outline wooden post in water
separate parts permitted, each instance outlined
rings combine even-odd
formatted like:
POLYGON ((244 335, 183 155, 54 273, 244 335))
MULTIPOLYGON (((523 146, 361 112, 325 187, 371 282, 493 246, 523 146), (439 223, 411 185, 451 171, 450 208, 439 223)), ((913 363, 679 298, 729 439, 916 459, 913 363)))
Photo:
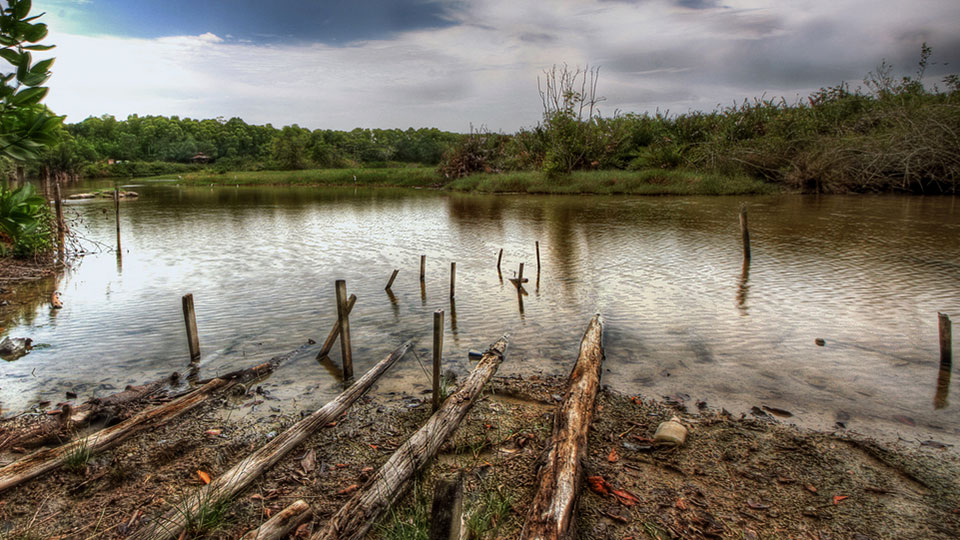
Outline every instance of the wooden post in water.
POLYGON ((743 251, 743 257, 745 262, 749 262, 751 259, 750 239, 749 234, 746 205, 740 206, 739 219, 742 237, 743 251))
POLYGON ((541 267, 540 252, 539 245, 539 241, 536 241, 535 244, 536 248, 537 268, 538 274, 539 274, 541 267))
POLYGON ((425 281, 425 267, 426 255, 421 255, 420 258, 420 273, 419 277, 421 282, 425 281))
POLYGON ((187 335, 191 363, 199 362, 201 356, 199 342, 193 296, 191 292, 182 297, 182 305, 187 335))
POLYGON ((397 276, 399 271, 398 269, 394 269, 390 278, 385 288, 388 292, 391 288, 394 281, 397 276))
POLYGON ((498 256, 497 265, 498 274, 502 273, 501 272, 501 262, 502 258, 503 250, 504 249, 500 248, 498 256))
POLYGON ((444 311, 438 308, 434 313, 433 322, 433 363, 432 410, 435 411, 440 407, 440 384, 443 342, 444 318, 444 311))
POLYGON ((523 279, 524 262, 523 264, 522 261, 519 265, 518 277, 517 278, 518 287, 522 287, 523 279))
POLYGON ((456 263, 452 261, 451 265, 450 284, 450 298, 454 298, 455 294, 455 287, 456 267, 456 263))
POLYGON ((64 261, 65 255, 65 224, 64 220, 62 202, 59 179, 56 179, 54 183, 55 208, 57 227, 57 234, 58 240, 57 244, 58 248, 58 257, 61 263, 64 261))
POLYGON ((940 357, 940 362, 941 368, 952 369, 952 324, 948 315, 944 313, 938 313, 939 329, 940 357))
POLYGON ((443 478, 438 481, 435 489, 430 518, 431 522, 429 533, 429 540, 459 540, 461 520, 463 492, 462 488, 463 478, 462 472, 451 478, 443 478))
POLYGON ((121 246, 120 221, 119 213, 120 207, 119 200, 120 202, 119 188, 115 187, 114 199, 115 205, 116 226, 117 244, 117 250, 119 254, 122 251, 121 246))
POLYGON ((350 339, 348 299, 347 298, 345 280, 336 280, 335 284, 337 305, 338 319, 340 327, 340 338, 342 365, 343 373, 345 382, 353 378, 352 351, 350 339))
MULTIPOLYGON (((338 317, 322 346, 317 356, 318 359, 327 356, 332 349, 335 342, 340 333, 340 321, 338 317)), ((357 299, 356 295, 351 294, 348 299, 346 311, 348 316, 352 309, 357 299)))

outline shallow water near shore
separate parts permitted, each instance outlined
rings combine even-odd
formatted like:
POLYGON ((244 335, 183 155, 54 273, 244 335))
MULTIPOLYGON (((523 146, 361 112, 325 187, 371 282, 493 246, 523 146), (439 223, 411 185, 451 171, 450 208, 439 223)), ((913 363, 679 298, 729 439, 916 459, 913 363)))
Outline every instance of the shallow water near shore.
MULTIPOLYGON (((407 338, 418 337, 417 354, 397 365, 376 391, 417 394, 431 386, 426 375, 434 309, 446 310, 445 354, 455 372, 469 371, 468 350, 484 348, 505 331, 512 337, 502 374, 566 373, 572 365, 583 329, 594 312, 602 312, 607 320, 604 383, 624 393, 684 398, 691 408, 698 399, 738 414, 763 405, 792 412, 791 422, 828 430, 838 421, 866 435, 960 442, 960 417, 950 373, 939 372, 937 311, 960 318, 960 211, 955 198, 883 196, 642 197, 473 195, 421 190, 262 187, 198 188, 161 183, 129 187, 142 196, 121 202, 122 258, 116 257, 113 203, 108 200, 70 201, 67 212, 80 218, 74 229, 105 249, 87 256, 48 288, 59 290, 65 308, 51 311, 49 303, 26 305, 0 335, 29 337, 42 346, 19 360, 1 363, 0 402, 6 415, 43 401, 61 402, 69 389, 83 399, 177 372, 187 373, 188 356, 180 303, 182 294, 194 293, 202 351, 201 378, 245 366, 295 348, 309 338, 322 342, 335 318, 334 279, 345 279, 358 300, 350 319, 356 372, 360 374, 407 338), (753 253, 751 266, 743 267, 737 214, 740 203, 748 203, 753 253), (522 261, 529 281, 521 298, 509 280, 522 261), (450 262, 457 262, 455 301, 449 298, 450 262), (424 287, 418 279, 420 254, 428 255, 424 287), (390 295, 383 289, 393 269, 401 270, 390 295), (534 242, 539 240, 542 267, 538 276, 534 242), (503 248, 502 281, 496 270, 498 249, 503 248)), ((325 365, 313 359, 318 345, 285 364, 269 381, 273 395, 309 408, 338 393, 339 346, 325 365)))

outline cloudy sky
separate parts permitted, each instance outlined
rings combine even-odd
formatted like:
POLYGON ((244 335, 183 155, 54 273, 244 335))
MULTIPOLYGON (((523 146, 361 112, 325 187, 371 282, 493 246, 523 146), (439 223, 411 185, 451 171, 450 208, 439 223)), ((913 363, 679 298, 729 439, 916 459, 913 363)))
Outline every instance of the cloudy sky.
POLYGON ((791 102, 822 86, 848 81, 855 87, 883 58, 894 65, 898 74, 914 73, 923 41, 935 50, 926 82, 937 83, 944 74, 960 71, 960 1, 952 0, 304 0, 34 0, 34 13, 45 11, 56 58, 47 104, 74 123, 92 115, 162 114, 196 118, 239 117, 251 123, 339 129, 429 127, 465 132, 472 124, 509 132, 537 123, 542 113, 537 87, 537 75, 554 64, 601 66, 598 93, 606 97, 601 113, 707 110, 752 96, 784 96, 791 102))

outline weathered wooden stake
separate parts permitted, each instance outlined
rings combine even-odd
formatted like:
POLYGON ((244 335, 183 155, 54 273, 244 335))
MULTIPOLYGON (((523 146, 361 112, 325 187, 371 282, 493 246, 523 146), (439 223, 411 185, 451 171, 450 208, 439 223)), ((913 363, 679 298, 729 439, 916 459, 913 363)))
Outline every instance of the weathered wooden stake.
POLYGON ((193 296, 191 292, 182 297, 182 305, 187 335, 191 362, 198 362, 201 356, 195 312, 193 296))
POLYGON ((539 241, 536 241, 535 244, 536 248, 537 266, 538 274, 539 274, 541 266, 540 255, 539 245, 539 241))
POLYGON ((438 309, 434 312, 433 341, 433 373, 432 410, 435 411, 439 408, 440 402, 440 383, 443 345, 444 317, 444 310, 438 309))
POLYGON ((461 472, 453 478, 443 478, 439 480, 435 489, 431 512, 431 522, 429 534, 429 540, 459 540, 462 509, 462 494, 463 476, 461 472))
POLYGON ((940 357, 940 365, 948 369, 952 368, 952 324, 948 315, 944 313, 938 313, 939 327, 940 357))
POLYGON ((523 277, 524 263, 520 263, 519 266, 518 276, 517 278, 518 282, 518 286, 522 286, 523 281, 523 277))
POLYGON ((498 273, 501 273, 501 263, 503 251, 502 247, 499 251, 498 257, 497 264, 498 273))
POLYGON ((120 201, 119 188, 115 188, 114 198, 115 206, 116 225, 117 245, 117 249, 118 253, 122 251, 121 246, 120 221, 120 201))
POLYGON ((398 269, 394 269, 390 278, 385 288, 385 290, 390 290, 394 281, 396 278, 399 271, 398 269))
POLYGON ((426 255, 421 255, 420 260, 420 271, 419 278, 422 283, 425 279, 425 267, 426 255))
MULTIPOLYGON (((333 326, 320 351, 317 356, 318 359, 328 355, 340 333, 340 322, 339 317, 333 326)), ((356 295, 351 294, 347 304, 347 316, 351 312, 357 299, 356 295)))
POLYGON ((455 298, 455 287, 456 267, 456 263, 452 261, 451 265, 450 284, 450 298, 455 298))
POLYGON ((743 254, 744 261, 751 261, 751 256, 750 240, 749 233, 747 215, 747 209, 745 205, 740 207, 739 220, 742 234, 743 254))
POLYGON ((58 259, 62 262, 65 256, 65 226, 59 180, 58 178, 54 183, 55 211, 56 215, 58 244, 58 259))
POLYGON ((345 280, 336 280, 335 284, 336 292, 338 319, 340 326, 340 340, 342 364, 344 379, 345 381, 353 378, 352 351, 350 337, 349 320, 348 316, 350 311, 347 308, 347 297, 345 280))
POLYGON ((941 409, 945 408, 949 405, 948 400, 952 370, 951 368, 942 365, 939 370, 938 375, 936 390, 934 398, 934 409, 941 409))

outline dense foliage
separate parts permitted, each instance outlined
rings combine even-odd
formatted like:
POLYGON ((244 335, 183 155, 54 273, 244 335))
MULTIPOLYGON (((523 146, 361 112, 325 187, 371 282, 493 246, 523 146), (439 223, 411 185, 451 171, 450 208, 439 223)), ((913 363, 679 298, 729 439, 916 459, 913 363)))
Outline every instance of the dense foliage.
POLYGON ((0 256, 12 255, 23 256, 46 252, 52 248, 53 228, 51 224, 51 215, 46 199, 35 191, 32 184, 27 184, 12 190, 0 185, 0 256))
POLYGON ((688 169, 732 175, 745 174, 805 191, 824 192, 874 191, 956 192, 960 178, 960 82, 955 74, 944 79, 944 88, 926 88, 921 82, 932 50, 924 44, 917 74, 895 78, 890 67, 885 63, 865 78, 864 87, 853 90, 846 84, 821 89, 806 99, 792 104, 784 100, 754 99, 710 112, 638 114, 619 114, 608 119, 594 113, 593 104, 603 99, 596 96, 596 70, 555 69, 545 73, 547 83, 540 90, 545 103, 542 123, 508 137, 481 133, 471 135, 449 153, 439 172, 452 179, 479 172, 539 169, 550 177, 578 170, 613 169, 688 169))

